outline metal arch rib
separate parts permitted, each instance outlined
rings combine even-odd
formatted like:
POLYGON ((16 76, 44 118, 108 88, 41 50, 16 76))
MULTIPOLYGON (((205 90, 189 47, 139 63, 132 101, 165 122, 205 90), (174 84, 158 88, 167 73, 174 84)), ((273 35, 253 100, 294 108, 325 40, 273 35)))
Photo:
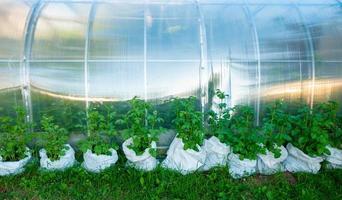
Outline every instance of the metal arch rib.
MULTIPOLYGON (((27 114, 26 117, 26 122, 32 124, 33 120, 32 107, 31 95, 30 78, 30 61, 32 53, 32 47, 34 39, 34 35, 37 22, 39 16, 41 11, 44 6, 43 4, 43 0, 37 0, 39 1, 35 2, 31 8, 26 21, 25 25, 24 42, 24 46, 21 64, 21 71, 22 89, 22 93, 24 101, 24 105, 26 109, 27 114)), ((30 131, 32 131, 32 127, 30 127, 30 131)))
MULTIPOLYGON (((85 37, 85 43, 84 62, 84 83, 85 95, 86 111, 86 115, 87 119, 89 115, 88 111, 89 107, 89 69, 88 65, 89 57, 89 45, 91 34, 91 32, 93 28, 93 24, 96 13, 96 9, 97 5, 93 0, 91 3, 91 5, 88 18, 87 27, 85 37)), ((89 128, 88 130, 88 136, 90 135, 89 128)))
POLYGON ((261 65, 260 48, 259 37, 255 21, 253 17, 249 8, 248 2, 245 0, 244 0, 244 4, 245 4, 244 9, 246 13, 246 15, 251 24, 253 31, 255 45, 254 45, 256 53, 257 65, 257 77, 256 75, 257 83, 257 93, 256 112, 256 125, 259 126, 260 122, 260 105, 261 87, 261 65))
POLYGON ((205 26, 204 17, 198 0, 196 0, 196 6, 198 13, 199 17, 198 22, 199 20, 200 46, 200 69, 199 73, 200 77, 201 93, 201 106, 202 112, 203 114, 205 112, 205 108, 208 102, 208 72, 207 45, 206 28, 205 26))
POLYGON ((305 30, 306 37, 308 38, 309 45, 311 57, 312 69, 312 74, 311 87, 310 104, 310 108, 313 108, 315 92, 315 73, 316 65, 315 60, 316 60, 315 56, 314 49, 313 39, 310 31, 307 25, 304 17, 300 11, 299 7, 298 6, 295 2, 291 1, 293 5, 298 13, 301 20, 303 24, 303 26, 305 30))
POLYGON ((85 43, 84 62, 84 84, 85 88, 86 106, 87 110, 89 107, 89 100, 88 102, 89 94, 89 88, 88 75, 89 69, 88 71, 89 53, 89 46, 91 35, 92 30, 93 28, 93 24, 96 13, 96 4, 94 1, 91 3, 91 7, 89 13, 88 19, 86 32, 85 37, 85 43))
MULTIPOLYGON (((148 10, 147 5, 147 1, 145 0, 144 3, 144 19, 143 36, 143 41, 144 45, 143 54, 143 61, 144 83, 144 101, 146 102, 148 98, 148 88, 147 65, 147 30, 147 10, 148 10)), ((145 123, 146 125, 147 123, 147 119, 145 123)), ((146 109, 146 113, 147 115, 147 111, 146 109)))

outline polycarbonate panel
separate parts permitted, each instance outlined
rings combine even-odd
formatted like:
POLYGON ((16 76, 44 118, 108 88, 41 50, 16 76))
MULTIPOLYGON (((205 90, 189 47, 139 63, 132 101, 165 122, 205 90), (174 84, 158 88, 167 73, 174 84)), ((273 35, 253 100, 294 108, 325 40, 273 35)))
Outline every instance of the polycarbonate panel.
POLYGON ((144 70, 142 62, 129 62, 119 61, 117 62, 93 62, 89 63, 89 75, 88 79, 89 85, 89 101, 119 101, 128 100, 136 96, 144 99, 144 70))
POLYGON ((342 80, 342 42, 341 38, 342 34, 342 4, 335 1, 328 1, 335 4, 329 5, 298 7, 304 19, 306 25, 312 37, 315 61, 315 67, 314 71, 315 79, 312 84, 314 88, 313 92, 314 98, 314 103, 322 101, 333 100, 340 102, 342 102, 342 88, 341 84, 342 80))
POLYGON ((128 60, 143 60, 144 56, 144 7, 141 5, 135 5, 123 4, 96 4, 95 15, 94 19, 92 21, 92 30, 90 30, 89 45, 89 59, 93 60, 96 59, 105 59, 128 60))
MULTIPOLYGON (((150 100, 163 100, 174 96, 183 97, 191 95, 200 96, 201 87, 209 87, 209 99, 212 100, 213 89, 220 88, 229 94, 231 106, 243 103, 254 105, 256 109, 275 99, 281 98, 292 101, 301 99, 309 103, 327 100, 335 100, 342 102, 342 88, 340 83, 342 78, 342 12, 341 1, 331 0, 207 0, 194 1, 190 0, 110 1, 74 0, 70 1, 60 0, 42 0, 42 10, 37 9, 37 24, 31 21, 29 25, 33 31, 32 57, 28 59, 28 63, 24 62, 24 43, 30 48, 29 40, 25 41, 25 24, 31 7, 35 1, 27 0, 1 0, 0 8, 0 107, 11 107, 22 104, 20 88, 23 84, 24 67, 29 67, 34 121, 38 123, 42 114, 52 115, 72 131, 71 123, 78 124, 77 120, 84 119, 85 101, 118 101, 106 103, 126 107, 125 103, 121 102, 136 96, 150 100), (208 64, 208 74, 201 74, 208 64), (201 82, 206 80, 206 76, 210 77, 210 82, 201 82), (74 120, 73 113, 80 114, 74 120), (93 5, 94 13, 90 12, 93 5), (66 118, 73 119, 66 122, 66 118)), ((170 108, 168 104, 159 104, 158 109, 167 115, 170 108)), ((10 111, 0 110, 0 115, 10 111)))
POLYGON ((169 62, 171 61, 163 62, 158 62, 148 62, 147 73, 147 89, 148 99, 159 100, 163 100, 168 99, 172 97, 184 97, 193 96, 200 97, 200 92, 199 67, 199 62, 169 62))
POLYGON ((291 5, 287 6, 250 6, 249 8, 253 14, 253 18, 256 24, 259 41, 260 54, 260 58, 262 62, 266 60, 275 60, 288 61, 286 60, 296 61, 311 60, 311 52, 309 46, 309 39, 305 29, 305 25, 301 19, 299 14, 295 6, 291 5))
POLYGON ((256 81, 257 73, 256 69, 257 67, 257 62, 236 62, 232 63, 227 63, 227 67, 229 67, 230 72, 229 76, 230 78, 229 85, 230 83, 229 91, 231 102, 231 106, 242 104, 247 104, 251 106, 256 106, 257 102, 257 97, 258 93, 256 81))
POLYGON ((247 2, 251 5, 287 5, 295 3, 298 5, 305 5, 303 6, 312 5, 325 5, 335 3, 338 1, 336 0, 247 0, 247 2))
POLYGON ((342 62, 317 61, 319 62, 316 62, 316 74, 315 85, 314 98, 315 102, 318 102, 332 100, 340 102, 342 101, 342 62))
POLYGON ((205 20, 207 38, 208 46, 208 54, 210 59, 215 61, 219 61, 223 59, 227 59, 233 61, 238 61, 245 60, 243 61, 255 60, 257 59, 254 36, 254 32, 250 21, 247 17, 245 8, 242 6, 231 6, 211 5, 207 5, 202 7, 203 13, 205 20))
POLYGON ((47 95, 52 96, 58 98, 71 98, 84 99, 85 92, 84 79, 84 63, 72 62, 31 62, 30 65, 31 68, 30 71, 31 87, 38 90, 47 95))
POLYGON ((201 48, 200 50, 199 19, 199 14, 195 4, 191 4, 187 5, 149 5, 146 14, 147 38, 147 58, 154 60, 194 60, 199 61, 201 48))
POLYGON ((11 89, 15 88, 20 87, 21 83, 20 78, 20 63, 16 62, 0 62, 0 91, 2 90, 11 89))
POLYGON ((87 22, 90 8, 89 4, 61 3, 47 3, 41 12, 35 31, 33 47, 32 48, 32 59, 45 60, 52 60, 56 59, 60 60, 73 59, 83 59, 85 50, 85 38, 87 26, 87 22))
POLYGON ((0 116, 2 116, 6 115, 6 116, 14 114, 14 111, 16 106, 21 106, 23 105, 21 93, 20 76, 20 63, 15 62, 1 63, 0 61, 0 116))
POLYGON ((121 101, 130 99, 136 96, 144 99, 144 10, 143 6, 139 5, 117 4, 95 4, 95 17, 91 20, 92 26, 89 35, 89 62, 88 67, 89 101, 121 101))
POLYGON ((77 99, 62 95, 56 96, 52 93, 47 93, 43 91, 36 88, 32 88, 31 91, 32 104, 33 114, 33 119, 35 126, 35 131, 41 131, 41 120, 44 115, 54 118, 54 122, 61 127, 65 128, 69 133, 74 133, 72 132, 81 133, 86 133, 85 129, 86 125, 86 106, 84 100, 77 99))
POLYGON ((301 13, 304 19, 304 22, 308 28, 312 37, 315 54, 316 61, 342 61, 342 42, 341 38, 342 32, 342 5, 336 2, 334 5, 310 6, 299 6, 300 13, 301 13))
POLYGON ((311 63, 309 62, 263 62, 261 70, 262 77, 261 82, 261 107, 264 108, 266 103, 273 101, 277 99, 283 99, 287 101, 294 101, 303 100, 309 103, 310 101, 310 96, 311 92, 310 88, 311 82, 311 63))
POLYGON ((22 107, 23 105, 22 94, 20 88, 14 88, 12 89, 0 90, 0 117, 5 116, 10 116, 14 117, 15 115, 15 109, 18 107, 22 107))
POLYGON ((208 56, 211 69, 211 75, 214 89, 219 88, 230 95, 232 106, 243 103, 247 103, 251 105, 255 105, 257 81, 256 77, 257 67, 257 55, 256 48, 257 44, 255 38, 252 24, 247 15, 245 7, 240 5, 229 6, 215 5, 206 5, 202 7, 206 28, 206 35, 208 47, 208 56))
POLYGON ((20 60, 23 52, 24 39, 25 25, 28 14, 31 6, 34 1, 28 2, 29 1, 17 0, 16 1, 10 0, 2 0, 0 3, 0 59, 7 60, 20 60))
POLYGON ((250 12, 253 13, 252 17, 255 22, 257 34, 259 42, 260 56, 260 107, 261 111, 265 108, 267 103, 279 99, 283 99, 289 101, 296 101, 302 99, 310 103, 311 94, 309 87, 301 88, 303 82, 307 82, 311 80, 312 76, 307 76, 303 77, 301 73, 311 70, 310 65, 304 65, 301 63, 312 63, 309 37, 297 8, 292 4, 280 6, 275 5, 257 6, 249 6, 250 12), (304 92, 307 96, 303 96, 302 92, 304 92))
POLYGON ((31 91, 32 105, 33 119, 36 125, 36 130, 40 130, 40 121, 42 116, 46 115, 54 117, 56 123, 69 130, 78 130, 77 125, 81 123, 80 121, 84 122, 85 112, 85 99, 84 72, 84 63, 72 62, 30 62, 31 69, 30 73, 31 85, 31 91))
POLYGON ((179 5, 168 5, 163 4, 159 5, 150 5, 146 10, 146 14, 145 22, 147 30, 147 34, 146 38, 147 42, 147 65, 146 69, 147 87, 147 99, 167 99, 171 97, 178 97, 199 96, 200 88, 200 57, 201 53, 199 29, 200 29, 199 18, 199 14, 195 4, 179 5))

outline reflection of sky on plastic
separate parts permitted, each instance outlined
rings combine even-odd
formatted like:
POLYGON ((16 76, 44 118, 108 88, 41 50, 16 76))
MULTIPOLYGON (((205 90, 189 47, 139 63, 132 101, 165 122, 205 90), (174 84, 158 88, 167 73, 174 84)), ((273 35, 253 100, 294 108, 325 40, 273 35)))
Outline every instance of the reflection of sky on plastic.
POLYGON ((19 63, 15 64, 11 63, 10 64, 6 63, 2 64, 1 62, 0 64, 0 89, 11 88, 20 86, 20 75, 19 77, 20 72, 19 63))
POLYGON ((72 31, 73 34, 80 37, 84 34, 87 14, 89 11, 89 5, 86 4, 86 6, 79 4, 64 4, 58 3, 56 4, 49 4, 44 8, 37 25, 39 28, 39 35, 40 39, 53 39, 56 33, 55 32, 61 31, 68 32, 72 31))
MULTIPOLYGON (((140 5, 116 4, 99 4, 95 18, 89 52, 89 59, 117 59, 117 62, 89 62, 89 82, 90 96, 101 97, 114 97, 126 99, 135 95, 144 96, 144 70, 142 61, 134 63, 133 59, 144 60, 144 50, 144 7, 140 5)), ((147 91, 150 98, 161 97, 189 92, 199 88, 199 63, 195 61, 200 58, 198 12, 195 4, 177 6, 149 5, 146 13, 147 39, 147 59, 160 60, 147 63, 147 91), (196 60, 191 62, 181 60, 196 60)), ((287 82, 299 81, 299 70, 297 65, 287 64, 264 64, 267 59, 285 59, 291 61, 296 59, 299 53, 305 56, 309 55, 304 45, 308 43, 308 39, 297 11, 288 0, 247 0, 251 3, 271 3, 290 4, 290 6, 272 7, 258 5, 249 7, 254 16, 259 35, 262 61, 261 66, 261 83, 268 87, 261 87, 262 91, 272 87, 274 93, 284 93, 283 88, 287 91, 296 91, 285 87, 273 87, 279 85, 285 86, 287 82)), ((37 49, 39 59, 83 59, 84 37, 89 11, 89 4, 48 3, 39 19, 36 32, 34 50, 37 49)), ((242 3, 238 0, 199 1, 205 3, 221 2, 228 5, 202 6, 207 31, 208 49, 209 57, 217 61, 234 59, 256 60, 256 55, 253 29, 242 6, 228 6, 232 3, 242 3)), ((333 26, 340 23, 339 13, 341 7, 331 6, 298 6, 312 34, 315 44, 316 57, 322 59, 341 60, 340 41, 335 39, 341 31, 333 26)), ((66 95, 84 96, 84 63, 53 63, 37 64, 37 62, 31 66, 31 79, 33 85, 45 90, 66 95)), ((0 30, 0 53, 5 52, 6 59, 13 54, 18 55, 23 51, 8 38, 21 40, 24 20, 28 10, 25 6, 0 7, 0 27, 7 27, 0 30)), ((233 103, 255 96, 256 73, 255 68, 256 64, 234 63, 231 66, 231 92, 233 103)), ((19 70, 0 63, 0 89, 19 86, 19 70)), ((316 77, 328 79, 341 76, 340 65, 316 64, 316 77)), ((312 3, 337 3, 331 0, 314 0, 306 1, 294 0, 299 4, 312 3)), ((223 88, 228 90, 228 73, 223 71, 223 88)), ((220 73, 216 68, 213 73, 220 73)), ((320 87, 317 79, 316 87, 320 87)), ((303 75, 309 74, 303 70, 303 75)), ((304 75, 304 79, 310 78, 304 75)))
POLYGON ((80 96, 84 95, 83 65, 75 66, 68 64, 58 64, 60 65, 52 64, 45 64, 43 63, 38 65, 36 64, 31 64, 30 75, 32 85, 41 89, 63 94, 76 96, 80 96))
MULTIPOLYGON (((144 91, 144 75, 142 63, 126 63, 122 64, 112 63, 99 63, 95 65, 89 64, 89 96, 94 97, 103 97, 121 99, 129 99, 136 95, 143 97, 144 91)), ((150 63, 147 69, 147 90, 149 98, 159 98, 172 95, 185 94, 198 88, 199 84, 199 63, 150 63)), ((32 85, 41 89, 66 95, 77 96, 84 96, 84 87, 83 66, 76 64, 71 65, 67 64, 40 64, 31 68, 31 79, 32 85)))

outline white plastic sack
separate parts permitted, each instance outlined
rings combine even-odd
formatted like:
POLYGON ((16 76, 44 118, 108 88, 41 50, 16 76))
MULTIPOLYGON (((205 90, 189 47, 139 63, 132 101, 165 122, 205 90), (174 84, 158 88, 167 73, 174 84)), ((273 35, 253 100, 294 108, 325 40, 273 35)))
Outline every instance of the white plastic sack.
POLYGON ((327 146, 327 148, 330 152, 330 155, 326 155, 325 158, 328 162, 328 168, 335 169, 342 169, 342 150, 336 148, 330 147, 332 146, 327 146))
POLYGON ((17 161, 12 161, 6 162, 8 161, 1 161, 3 160, 1 156, 0 157, 0 176, 15 175, 23 172, 24 170, 24 166, 28 163, 31 158, 31 153, 29 149, 27 147, 27 151, 25 153, 26 157, 24 159, 17 161))
POLYGON ((288 156, 286 160, 284 161, 284 165, 287 171, 294 172, 305 172, 312 173, 316 174, 320 169, 321 165, 320 163, 323 161, 323 157, 311 157, 309 156, 299 149, 295 147, 291 144, 289 143, 286 147, 288 151, 288 156))
POLYGON ((178 171, 184 175, 197 170, 203 166, 205 162, 206 157, 206 153, 204 149, 198 146, 199 151, 197 151, 190 149, 184 150, 184 144, 181 139, 180 139, 176 137, 171 144, 167 152, 167 156, 165 160, 163 161, 162 166, 166 168, 172 169, 178 171))
POLYGON ((258 155, 257 164, 257 170, 260 174, 269 175, 273 174, 278 172, 285 171, 285 167, 284 169, 283 163, 286 159, 288 157, 288 153, 285 147, 283 146, 281 146, 277 148, 280 148, 281 152, 280 151, 281 154, 279 158, 275 158, 273 153, 267 150, 265 155, 261 154, 258 155))
POLYGON ((91 150, 87 150, 87 152, 83 154, 84 161, 82 165, 86 170, 91 172, 98 173, 116 163, 118 159, 118 156, 117 151, 111 148, 109 151, 111 152, 111 155, 98 155, 94 153, 93 154, 91 150))
POLYGON ((40 158, 40 164, 41 168, 48 170, 63 170, 65 169, 73 166, 75 162, 75 152, 72 147, 68 144, 64 145, 68 148, 65 153, 65 155, 60 158, 61 159, 55 161, 51 161, 47 156, 47 153, 45 149, 41 149, 39 152, 40 158))
POLYGON ((241 160, 239 159, 239 155, 232 152, 228 155, 228 160, 229 172, 231 176, 235 179, 245 177, 254 174, 256 171, 257 164, 257 160, 253 160, 245 159, 241 160))
MULTIPOLYGON (((132 138, 127 139, 122 145, 123 150, 128 160, 127 164, 140 170, 149 171, 150 171, 156 168, 158 163, 157 159, 150 154, 149 152, 150 148, 147 148, 143 154, 138 156, 133 150, 128 147, 128 146, 132 144, 133 140, 132 138)), ((158 148, 157 147, 156 142, 153 141, 150 146, 154 149, 158 148)))
POLYGON ((204 143, 203 148, 206 153, 206 157, 205 162, 203 168, 203 170, 208 170, 214 167, 219 166, 225 166, 227 165, 228 155, 230 152, 230 147, 225 144, 220 142, 220 141, 217 137, 213 136, 209 139, 204 141, 204 143))

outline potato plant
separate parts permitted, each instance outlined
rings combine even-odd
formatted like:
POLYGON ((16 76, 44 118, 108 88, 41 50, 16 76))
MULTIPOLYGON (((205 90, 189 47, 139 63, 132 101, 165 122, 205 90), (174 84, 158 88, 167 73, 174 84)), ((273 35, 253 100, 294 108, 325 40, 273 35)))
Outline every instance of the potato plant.
POLYGON ((291 129, 290 116, 287 112, 287 107, 285 103, 281 100, 277 100, 266 107, 266 111, 263 120, 262 132, 265 139, 264 144, 267 149, 274 154, 275 158, 281 157, 281 151, 278 147, 284 145, 292 139, 290 135, 291 129))
POLYGON ((15 107, 16 113, 16 118, 14 119, 7 117, 1 117, 0 120, 0 155, 4 161, 17 161, 22 159, 26 157, 25 153, 26 151, 26 143, 28 138, 26 134, 29 126, 29 124, 25 122, 26 113, 23 107, 15 107))
POLYGON ((327 101, 329 102, 324 102, 316 104, 313 111, 315 118, 320 121, 320 127, 324 132, 328 132, 330 145, 336 148, 342 148, 342 131, 341 122, 337 115, 339 106, 337 102, 331 101, 327 101))
POLYGON ((292 140, 293 145, 298 148, 302 150, 302 151, 310 156, 321 156, 326 153, 326 154, 330 153, 326 147, 329 143, 329 133, 326 128, 330 126, 329 124, 330 122, 325 118, 325 114, 320 112, 317 106, 313 111, 308 105, 303 104, 294 116, 293 114, 290 119, 292 128, 291 134, 292 140))
POLYGON ((66 129, 62 128, 54 123, 54 119, 55 118, 44 115, 42 118, 41 122, 42 130, 43 132, 38 134, 39 139, 38 143, 41 147, 45 149, 50 160, 53 161, 60 159, 61 157, 65 155, 65 154, 68 149, 68 147, 64 146, 67 144, 68 140, 67 133, 66 129))
POLYGON ((111 153, 109 150, 112 148, 118 150, 118 145, 113 140, 113 136, 117 135, 115 124, 116 122, 115 118, 116 114, 112 106, 105 106, 105 113, 99 112, 99 105, 94 105, 88 109, 87 125, 89 133, 89 137, 79 143, 80 149, 84 154, 87 150, 91 150, 94 153, 98 155, 106 155, 111 153))
POLYGON ((246 159, 255 160, 260 153, 265 154, 265 148, 259 144, 264 144, 264 140, 262 136, 258 132, 257 126, 254 126, 254 115, 253 108, 243 105, 237 105, 232 110, 232 116, 231 116, 228 128, 226 131, 221 133, 221 137, 224 142, 230 144, 234 153, 239 155, 240 160, 246 159))
POLYGON ((339 117, 337 120, 337 127, 335 132, 330 134, 330 137, 331 145, 336 148, 342 149, 342 117, 339 117))
POLYGON ((189 149, 198 150, 198 146, 202 145, 204 138, 203 117, 201 112, 196 110, 196 97, 192 96, 186 99, 173 99, 173 103, 176 115, 175 119, 173 121, 179 138, 183 141, 185 150, 189 149))
POLYGON ((208 112, 207 116, 208 130, 207 130, 209 135, 212 135, 217 137, 222 140, 225 138, 221 138, 224 134, 224 133, 228 128, 230 120, 230 108, 228 108, 226 102, 225 104, 225 100, 228 95, 218 89, 215 94, 218 98, 220 102, 218 103, 217 107, 217 111, 211 110, 208 112))
POLYGON ((130 109, 121 120, 118 120, 117 123, 126 125, 127 130, 126 128, 123 132, 123 134, 126 139, 131 137, 133 139, 133 143, 128 147, 131 149, 138 155, 142 155, 148 147, 150 149, 150 154, 155 157, 157 153, 156 150, 151 148, 151 144, 153 141, 157 141, 159 135, 163 130, 159 125, 163 120, 159 116, 157 111, 153 109, 151 104, 142 100, 137 97, 135 97, 129 101, 130 109))

